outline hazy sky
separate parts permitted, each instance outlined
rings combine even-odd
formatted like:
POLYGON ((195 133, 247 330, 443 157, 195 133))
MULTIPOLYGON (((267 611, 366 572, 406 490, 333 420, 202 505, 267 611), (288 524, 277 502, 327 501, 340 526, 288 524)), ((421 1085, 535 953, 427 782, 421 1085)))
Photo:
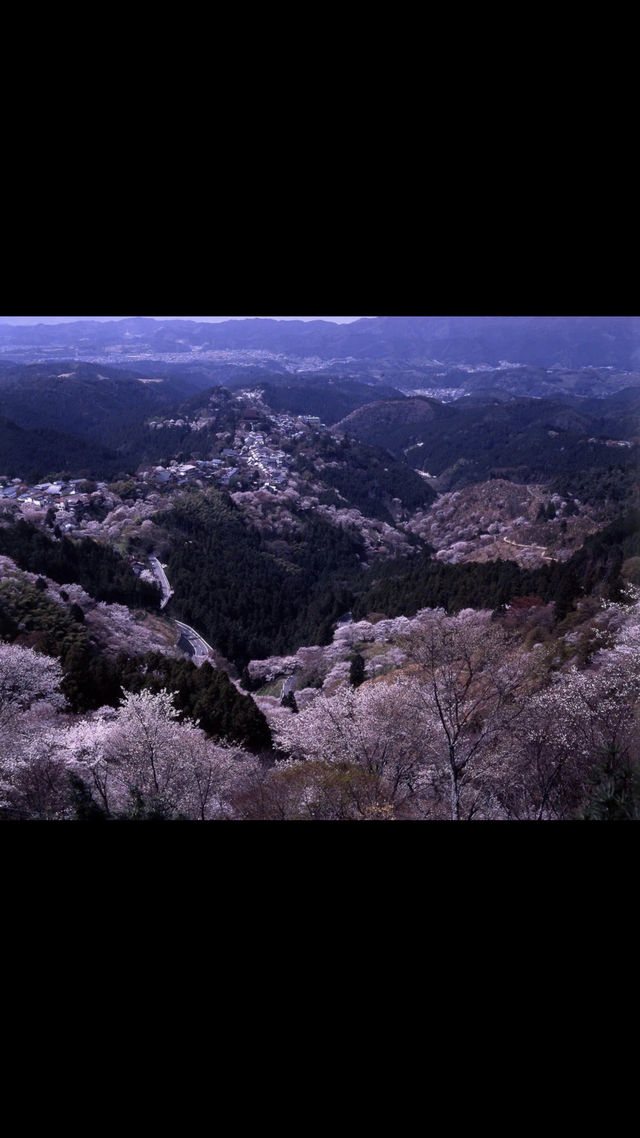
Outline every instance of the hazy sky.
MULTIPOLYGON (((0 316, 0 323, 20 325, 45 323, 50 324, 62 323, 80 320, 105 321, 118 320, 127 318, 120 316, 0 316)), ((347 323, 362 318, 354 316, 278 316, 268 318, 279 320, 323 320, 341 323, 347 323)), ((219 322, 234 319, 245 319, 249 317, 232 316, 158 316, 152 318, 160 320, 185 319, 208 322, 219 322)))

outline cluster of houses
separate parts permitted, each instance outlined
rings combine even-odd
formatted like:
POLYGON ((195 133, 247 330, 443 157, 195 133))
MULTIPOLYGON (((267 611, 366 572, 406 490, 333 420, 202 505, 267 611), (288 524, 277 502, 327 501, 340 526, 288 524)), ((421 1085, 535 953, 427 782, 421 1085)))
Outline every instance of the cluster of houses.
MULTIPOLYGON (((257 472, 264 488, 276 492, 287 484, 287 470, 292 461, 289 455, 278 447, 264 432, 255 428, 255 420, 259 418, 259 413, 254 410, 248 412, 239 425, 239 430, 236 434, 236 450, 221 452, 237 459, 240 464, 257 472)), ((294 440, 304 437, 310 427, 325 429, 318 416, 308 415, 293 416, 284 413, 276 414, 267 412, 264 416, 272 425, 279 437, 294 440)))
POLYGON ((263 433, 251 430, 245 435, 238 454, 238 460, 248 468, 256 471, 264 483, 265 488, 276 491, 286 484, 287 478, 286 468, 291 461, 284 451, 266 443, 263 433))
POLYGON ((191 483, 198 484, 209 481, 219 481, 217 474, 225 470, 225 463, 223 459, 213 459, 211 460, 195 460, 184 463, 180 463, 174 460, 167 466, 158 465, 149 469, 140 471, 135 477, 136 482, 158 488, 169 485, 176 486, 186 486, 191 483))
POLYGON ((619 447, 631 449, 637 444, 637 440, 605 439, 607 440, 593 438, 589 438, 588 443, 603 443, 609 447, 619 447))
MULTIPOLYGON (((249 406, 238 421, 233 435, 223 431, 217 434, 220 449, 217 457, 151 466, 130 477, 136 492, 125 495, 125 505, 132 498, 153 501, 153 495, 174 488, 212 484, 226 488, 239 473, 254 473, 261 487, 276 493, 287 486, 292 459, 281 447, 282 440, 296 440, 307 436, 310 429, 324 427, 317 416, 309 415, 274 414, 269 408, 249 406), (222 442, 230 442, 232 437, 233 445, 220 446, 222 442)), ((118 487, 110 488, 107 483, 79 478, 41 482, 31 485, 23 479, 0 475, 0 504, 11 505, 14 518, 23 508, 26 516, 32 508, 54 510, 49 523, 72 537, 88 530, 99 530, 100 510, 112 510, 123 504, 118 487)), ((196 430, 214 425, 215 421, 204 412, 196 419, 154 420, 148 424, 151 429, 174 426, 196 430)))
POLYGON ((70 506, 77 503, 88 501, 92 492, 104 490, 107 482, 91 482, 91 492, 84 492, 79 488, 86 484, 87 480, 82 478, 39 483, 31 485, 19 478, 10 479, 0 475, 0 498, 41 507, 60 506, 68 502, 70 506))
POLYGON ((193 431, 210 428, 215 425, 215 418, 209 417, 203 415, 195 419, 180 418, 176 419, 172 419, 152 420, 147 424, 149 428, 153 430, 178 428, 193 431))
MULTIPOLYGON (((238 392, 249 404, 238 421, 232 445, 223 447, 218 458, 180 463, 174 461, 167 467, 160 466, 141 472, 138 477, 159 487, 167 485, 185 485, 192 481, 202 479, 226 487, 241 471, 257 473, 262 487, 276 493, 287 484, 287 468, 291 463, 290 457, 271 440, 266 429, 269 423, 280 437, 292 440, 304 437, 310 428, 324 428, 318 416, 304 415, 274 414, 264 407, 255 405, 260 403, 259 391, 238 392)), ((210 429, 216 420, 203 413, 193 419, 179 419, 151 420, 148 425, 152 430, 178 428, 191 430, 210 429)), ((218 432, 217 437, 222 439, 228 432, 218 432)))
POLYGON ((31 485, 25 481, 17 478, 11 479, 0 476, 0 507, 5 503, 4 519, 17 520, 21 515, 29 520, 34 518, 33 510, 47 510, 47 524, 66 536, 80 536, 91 528, 97 528, 95 506, 98 510, 111 509, 121 503, 120 497, 107 490, 107 483, 84 479, 59 480, 54 482, 43 482, 31 485))
MULTIPOLYGON (((83 351, 80 357, 86 362, 122 365, 131 364, 137 361, 182 364, 209 362, 237 365, 264 365, 277 364, 290 373, 326 370, 341 364, 356 362, 354 357, 337 358, 326 360, 317 356, 295 357, 260 349, 209 349, 200 344, 185 344, 184 350, 160 351, 156 348, 142 349, 134 344, 111 344, 100 354, 87 354, 83 351)), ((59 354, 64 358, 79 358, 78 351, 65 347, 56 348, 52 346, 47 348, 47 355, 42 357, 43 360, 59 354)), ((0 351, 10 351, 0 347, 0 351)))

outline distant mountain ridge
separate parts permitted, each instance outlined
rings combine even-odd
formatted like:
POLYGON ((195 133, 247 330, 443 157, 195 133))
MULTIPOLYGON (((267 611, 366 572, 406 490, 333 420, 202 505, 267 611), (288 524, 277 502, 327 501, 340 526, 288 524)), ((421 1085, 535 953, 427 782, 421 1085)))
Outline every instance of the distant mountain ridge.
POLYGON ((57 431, 103 442, 111 442, 113 434, 136 417, 149 415, 169 402, 191 393, 192 389, 176 380, 165 380, 155 384, 134 371, 70 360, 44 364, 14 364, 0 360, 0 414, 25 429, 51 428, 57 431))
POLYGON ((383 401, 361 406, 335 425, 334 429, 367 444, 384 448, 397 459, 403 459, 412 467, 438 477, 447 474, 448 489, 455 485, 501 476, 514 481, 544 481, 551 476, 595 469, 606 470, 613 465, 637 464, 640 433, 640 387, 602 399, 545 400, 522 398, 463 399, 446 404, 422 397, 383 401))
POLYGON ((22 326, 0 325, 0 350, 6 354, 16 353, 24 358, 30 353, 71 349, 81 357, 103 353, 135 358, 136 353, 185 354, 206 351, 259 351, 299 358, 339 359, 390 367, 424 366, 435 361, 452 366, 457 363, 497 365, 503 360, 538 367, 614 367, 632 369, 640 367, 640 316, 379 316, 341 325, 323 321, 280 321, 266 317, 213 323, 184 320, 158 320, 148 317, 131 317, 115 322, 81 321, 68 324, 22 326))

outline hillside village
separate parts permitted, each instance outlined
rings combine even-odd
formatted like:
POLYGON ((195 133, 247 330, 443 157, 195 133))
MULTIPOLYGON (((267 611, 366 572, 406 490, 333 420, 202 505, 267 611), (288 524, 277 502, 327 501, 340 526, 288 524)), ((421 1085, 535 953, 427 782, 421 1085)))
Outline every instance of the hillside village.
MULTIPOLYGON (((197 439, 192 456, 184 452, 164 463, 146 464, 125 479, 110 483, 78 477, 33 483, 0 475, 0 519, 11 521, 22 519, 44 526, 56 536, 103 538, 132 556, 137 573, 147 566, 130 547, 147 534, 151 551, 154 529, 153 516, 175 492, 213 487, 228 491, 253 526, 278 530, 293 508, 314 509, 334 525, 357 528, 371 557, 409 555, 416 550, 416 539, 431 546, 437 559, 452 564, 466 561, 511 560, 530 568, 552 559, 566 560, 601 523, 604 512, 549 492, 543 484, 520 486, 498 479, 439 494, 430 507, 407 510, 398 498, 389 501, 390 522, 368 517, 332 490, 332 501, 326 500, 322 459, 313 462, 313 476, 297 472, 293 454, 301 444, 312 454, 315 442, 325 437, 339 443, 345 431, 330 431, 316 415, 275 413, 263 403, 259 388, 238 390, 231 399, 232 413, 220 427, 220 395, 210 396, 209 406, 175 418, 152 418, 146 427, 154 436, 166 432, 170 449, 176 431, 193 433, 197 439), (196 457, 205 444, 208 457, 196 457)), ((437 488, 439 482, 421 471, 417 472, 437 488)))
MULTIPOLYGON (((157 518, 186 491, 226 490, 248 527, 274 540, 287 541, 297 526, 298 511, 312 511, 336 527, 358 534, 366 554, 361 567, 431 549, 435 561, 454 566, 466 562, 513 561, 525 570, 568 559, 606 519, 606 511, 550 491, 544 484, 518 485, 498 478, 439 493, 428 507, 407 509, 398 497, 388 501, 389 522, 357 510, 336 490, 329 491, 324 477, 336 463, 322 458, 323 439, 341 445, 344 431, 328 429, 316 415, 275 412, 263 403, 259 389, 245 389, 232 396, 212 395, 207 406, 174 418, 155 417, 146 423, 150 436, 166 436, 170 454, 177 432, 194 434, 193 452, 183 443, 178 456, 162 463, 142 465, 135 473, 115 483, 68 477, 31 484, 19 478, 0 477, 0 525, 22 520, 34 524, 54 539, 90 537, 114 547, 127 559, 134 573, 145 581, 160 580, 158 567, 168 555, 167 534, 157 518), (305 455, 303 468, 295 455, 305 455)), ((311 658, 323 654, 323 687, 345 679, 350 654, 336 648, 352 636, 339 628, 332 649, 305 648, 283 665, 276 688, 273 661, 251 662, 261 690, 257 698, 267 716, 273 704, 294 690, 303 691, 302 704, 316 697, 311 658)), ((398 666, 397 651, 383 658, 380 637, 387 631, 384 621, 374 634, 377 648, 358 646, 371 676, 398 666)), ((173 624, 146 617, 155 637, 167 637, 175 652, 173 624)), ((215 648, 216 664, 235 677, 238 673, 215 648)), ((419 471, 437 489, 438 481, 419 471)))
POLYGON ((64 533, 74 536, 96 530, 94 514, 101 508, 114 509, 124 500, 147 501, 157 505, 159 492, 178 488, 214 486, 228 487, 238 475, 249 475, 254 489, 264 487, 275 493, 287 485, 291 457, 279 446, 280 440, 296 440, 312 434, 311 428, 326 430, 317 416, 269 415, 270 435, 254 428, 265 416, 250 408, 239 421, 236 431, 211 431, 216 422, 215 417, 202 414, 189 418, 152 419, 147 424, 150 431, 179 429, 193 431, 211 430, 210 448, 218 457, 180 461, 173 459, 166 465, 159 464, 141 468, 127 480, 126 486, 80 478, 30 483, 18 477, 11 479, 0 474, 0 501, 4 504, 13 503, 27 515, 32 512, 29 508, 53 510, 52 520, 64 533))

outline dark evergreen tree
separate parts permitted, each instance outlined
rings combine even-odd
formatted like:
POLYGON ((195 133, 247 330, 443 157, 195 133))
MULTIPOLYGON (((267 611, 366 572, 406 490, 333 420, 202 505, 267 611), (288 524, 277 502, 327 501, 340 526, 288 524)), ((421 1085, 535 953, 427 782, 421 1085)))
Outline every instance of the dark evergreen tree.
POLYGON ((70 772, 69 778, 74 819, 82 821, 105 821, 108 815, 105 809, 94 801, 89 789, 81 778, 74 772, 70 772))
POLYGON ((581 590, 579 581, 577 575, 574 570, 570 570, 561 578, 556 595, 554 598, 555 610, 555 619, 556 623, 560 623, 574 608, 574 601, 580 594, 581 590))
POLYGON ((613 601, 619 601, 622 597, 626 582, 624 580, 621 573, 623 562, 623 555, 621 547, 617 547, 612 552, 609 564, 607 576, 607 586, 608 598, 613 601))
POLYGON ((173 821, 176 817, 169 803, 159 795, 146 798, 138 787, 130 789, 131 803, 129 808, 122 811, 118 814, 118 819, 122 821, 173 821))
POLYGON ((613 744, 592 774, 587 804, 580 813, 581 820, 610 821, 640 820, 640 766, 631 762, 627 753, 623 753, 613 744))
POLYGON ((351 657, 350 666, 349 681, 352 687, 357 688, 364 682, 365 676, 365 661, 361 654, 357 653, 351 657))

